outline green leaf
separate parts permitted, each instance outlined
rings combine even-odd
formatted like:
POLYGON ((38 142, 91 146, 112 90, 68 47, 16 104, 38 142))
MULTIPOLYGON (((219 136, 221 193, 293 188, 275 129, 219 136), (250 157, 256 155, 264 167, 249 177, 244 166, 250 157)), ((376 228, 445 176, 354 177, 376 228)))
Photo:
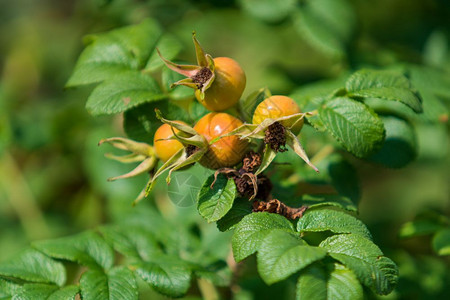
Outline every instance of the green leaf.
POLYGON ((362 221, 346 213, 339 211, 328 209, 318 209, 316 210, 307 210, 301 219, 300 218, 297 224, 297 230, 302 233, 307 232, 311 232, 330 231, 334 233, 349 233, 358 234, 369 239, 373 239, 369 231, 362 221))
POLYGON ((130 270, 124 267, 116 267, 105 273, 100 270, 90 270, 82 274, 80 281, 81 295, 83 300, 103 300, 138 299, 138 288, 135 276, 130 270))
POLYGON ((332 269, 322 267, 318 265, 313 265, 302 272, 297 284, 297 299, 333 300, 337 299, 360 300, 364 299, 363 289, 357 278, 353 272, 340 264, 334 264, 332 269))
POLYGON ((311 208, 315 208, 327 206, 332 206, 341 208, 350 211, 357 212, 357 207, 350 198, 338 195, 303 195, 301 201, 301 205, 307 205, 311 208))
POLYGON ((386 132, 386 137, 381 149, 372 155, 369 160, 391 168, 400 168, 405 166, 416 158, 417 154, 417 144, 415 131, 410 124, 403 120, 392 116, 385 116, 381 118, 384 124, 386 132))
POLYGON ((304 2, 300 5, 294 20, 296 25, 296 28, 304 39, 317 49, 330 56, 336 57, 340 57, 345 54, 347 43, 349 42, 355 26, 355 14, 351 5, 345 0, 315 0, 304 2))
POLYGON ((0 277, 0 299, 9 299, 14 295, 18 293, 22 288, 23 287, 9 280, 4 279, 0 277))
POLYGON ((164 256, 152 256, 152 261, 142 262, 136 265, 136 273, 140 276, 154 289, 158 292, 170 297, 180 297, 184 295, 189 288, 191 279, 191 270, 187 264, 176 257, 164 256))
POLYGON ((378 294, 383 295, 387 295, 393 290, 397 283, 398 279, 398 271, 397 267, 393 261, 383 255, 380 249, 374 243, 360 235, 354 234, 342 234, 329 237, 318 246, 328 250, 330 256, 344 264, 353 271, 361 282, 378 294))
POLYGON ((14 295, 13 299, 27 300, 42 299, 49 299, 50 297, 58 288, 56 285, 42 284, 24 284, 18 293, 14 295))
POLYGON ((209 222, 214 222, 225 216, 232 206, 236 195, 236 187, 233 179, 228 179, 226 175, 222 174, 219 174, 213 188, 210 187, 214 180, 214 175, 209 176, 200 190, 198 196, 198 203, 197 207, 200 214, 203 217, 209 222))
POLYGON ((33 300, 37 299, 58 300, 75 300, 77 295, 79 292, 79 287, 74 285, 70 285, 60 289, 55 285, 41 284, 24 284, 18 293, 14 294, 13 299, 22 300, 33 300))
POLYGON ((26 249, 7 261, 0 263, 0 276, 13 277, 28 281, 42 283, 54 283, 61 286, 66 282, 66 273, 63 265, 59 262, 53 260, 40 252, 33 249, 26 249))
POLYGON ((73 73, 66 86, 70 87, 100 82, 127 71, 133 70, 137 70, 143 67, 149 58, 161 34, 161 30, 157 24, 149 19, 142 22, 142 23, 117 29, 98 35, 91 35, 87 37, 88 44, 80 56, 78 60, 73 73))
POLYGON ((399 236, 403 238, 408 238, 418 236, 426 235, 434 233, 443 227, 443 226, 434 220, 430 220, 424 219, 422 220, 418 219, 420 220, 416 220, 403 224, 399 232, 399 236))
POLYGON ((422 112, 422 106, 420 98, 411 90, 411 85, 408 79, 400 73, 393 71, 381 70, 383 71, 363 69, 352 74, 346 83, 346 88, 350 97, 377 98, 388 100, 398 101, 406 105, 416 112, 422 112))
POLYGON ((114 257, 113 251, 106 241, 93 231, 86 231, 86 232, 73 236, 50 240, 40 241, 33 243, 33 247, 51 257, 76 262, 89 267, 96 268, 101 268, 108 269, 113 265, 114 257))
POLYGON ((335 98, 319 108, 319 116, 329 132, 351 153, 358 157, 366 157, 379 147, 384 139, 384 129, 383 124, 379 117, 367 106, 357 101, 342 97, 335 98))
POLYGON ((106 241, 110 243, 115 250, 127 257, 131 257, 137 259, 147 260, 151 258, 152 255, 161 253, 158 243, 153 234, 147 230, 138 226, 129 226, 111 225, 101 227, 100 230, 106 241))
POLYGON ((294 232, 292 223, 282 216, 281 215, 263 212, 258 213, 253 213, 245 216, 237 226, 232 238, 232 244, 233 254, 236 261, 237 262, 241 261, 254 253, 259 249, 262 242, 267 235, 274 229, 282 229, 288 232, 294 232))
POLYGON ((129 138, 135 140, 153 144, 154 133, 163 123, 156 118, 155 109, 158 108, 164 115, 167 119, 174 120, 180 120, 190 124, 191 119, 185 110, 170 101, 163 100, 147 103, 146 103, 125 111, 123 125, 125 131, 129 138))
POLYGON ((300 238, 299 234, 291 233, 281 229, 276 229, 267 234, 259 247, 257 257, 258 271, 261 277, 268 285, 283 280, 312 263, 325 257, 327 252, 320 248, 310 246, 300 238))
POLYGON ((54 292, 47 300, 75 300, 78 293, 79 293, 80 289, 78 286, 74 285, 68 285, 54 292))
POLYGON ((167 98, 160 90, 155 80, 149 76, 138 72, 127 72, 113 77, 96 87, 87 100, 86 107, 89 113, 95 116, 115 114, 122 112, 147 102, 155 101, 167 98))
POLYGON ((244 217, 252 212, 252 207, 251 202, 247 199, 238 197, 235 200, 232 207, 224 217, 217 221, 217 226, 220 231, 226 231, 234 229, 237 225, 242 219, 244 217))
POLYGON ((423 114, 420 115, 420 118, 428 122, 446 122, 449 117, 449 110, 442 100, 446 99, 450 99, 450 75, 439 70, 425 67, 412 65, 408 67, 408 72, 409 70, 412 85, 419 91, 423 101, 423 114))
POLYGON ((450 255, 450 228, 445 228, 443 229, 438 231, 434 236, 432 242, 433 247, 434 251, 440 255, 450 255))
POLYGON ((268 22, 278 22, 282 20, 288 16, 292 11, 295 8, 296 2, 295 0, 239 0, 240 4, 244 10, 248 12, 258 18, 268 22))
POLYGON ((159 49, 160 52, 165 59, 170 60, 176 57, 181 50, 182 50, 182 46, 178 40, 174 36, 169 34, 165 34, 159 39, 157 44, 155 48, 153 49, 149 59, 143 71, 153 72, 157 70, 164 65, 163 61, 157 53, 156 49, 159 49))

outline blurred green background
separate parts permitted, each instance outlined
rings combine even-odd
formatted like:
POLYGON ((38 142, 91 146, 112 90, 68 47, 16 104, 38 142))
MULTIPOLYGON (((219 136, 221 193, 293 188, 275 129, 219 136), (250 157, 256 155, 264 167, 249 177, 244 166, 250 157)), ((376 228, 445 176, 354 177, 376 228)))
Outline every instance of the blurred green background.
MULTIPOLYGON (((69 235, 113 220, 151 204, 145 203, 133 209, 130 204, 145 183, 145 177, 109 183, 106 178, 126 172, 129 167, 104 159, 103 154, 111 149, 96 146, 100 138, 123 135, 120 118, 93 118, 83 109, 90 88, 64 90, 64 86, 83 47, 82 39, 85 35, 139 22, 145 18, 153 18, 184 43, 181 59, 192 62, 191 31, 196 30, 204 48, 215 56, 229 56, 240 62, 248 75, 245 95, 261 87, 268 87, 275 93, 289 94, 301 86, 323 79, 333 79, 363 66, 386 67, 400 63, 422 64, 450 72, 450 2, 445 0, 349 0, 349 10, 334 12, 343 14, 342 23, 354 28, 352 40, 344 49, 321 47, 320 41, 311 41, 298 27, 295 14, 290 14, 290 5, 298 1, 281 1, 272 9, 263 6, 277 1, 263 0, 255 10, 253 4, 258 1, 156 0, 141 1, 123 0, 36 1, 30 0, 2 1, 0 6, 0 258, 8 257, 34 240, 69 235)), ((450 211, 449 198, 450 167, 449 148, 448 97, 444 97, 436 119, 419 119, 414 124, 418 147, 418 158, 403 169, 387 169, 351 158, 361 179, 362 199, 360 203, 360 217, 367 224, 380 248, 399 264, 401 277, 399 288, 391 297, 408 299, 439 298, 449 291, 449 259, 436 256, 432 249, 430 234, 404 240, 398 237, 400 226, 418 216, 448 216, 450 211)), ((166 208, 168 212, 179 209, 174 206, 166 208)))

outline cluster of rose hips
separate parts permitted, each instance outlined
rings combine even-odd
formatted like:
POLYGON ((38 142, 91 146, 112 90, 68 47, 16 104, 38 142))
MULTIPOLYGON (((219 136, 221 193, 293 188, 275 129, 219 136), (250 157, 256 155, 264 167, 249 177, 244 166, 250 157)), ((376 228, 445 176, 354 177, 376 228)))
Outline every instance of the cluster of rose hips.
POLYGON ((162 167, 153 174, 145 191, 141 192, 140 199, 150 191, 156 178, 169 169, 168 183, 172 172, 197 162, 205 167, 233 175, 235 180, 247 174, 249 179, 243 182, 255 190, 253 197, 257 194, 258 175, 266 168, 275 157, 276 153, 286 151, 286 143, 310 165, 316 169, 309 161, 297 138, 303 126, 303 119, 306 114, 302 112, 294 100, 285 96, 269 96, 258 104, 253 114, 252 124, 243 123, 239 118, 224 111, 234 107, 240 100, 246 84, 246 77, 244 71, 236 61, 227 57, 221 57, 213 58, 204 52, 194 34, 193 39, 196 51, 198 65, 179 65, 165 59, 160 55, 167 67, 187 77, 172 85, 184 85, 195 89, 195 97, 206 109, 213 111, 202 117, 193 127, 179 120, 166 120, 157 109, 157 117, 164 123, 156 130, 153 146, 125 139, 115 138, 104 140, 119 148, 128 150, 133 153, 127 156, 127 160, 143 161, 138 167, 129 173, 112 179, 131 177, 146 172, 154 170, 157 162, 156 158, 160 159, 163 163, 162 167), (245 157, 252 160, 248 153, 259 156, 257 164, 252 166, 250 171, 244 167, 233 169, 241 163, 245 157), (256 152, 251 151, 253 139, 260 139, 264 141, 264 145, 256 152), (258 153, 263 151, 263 157, 258 153))

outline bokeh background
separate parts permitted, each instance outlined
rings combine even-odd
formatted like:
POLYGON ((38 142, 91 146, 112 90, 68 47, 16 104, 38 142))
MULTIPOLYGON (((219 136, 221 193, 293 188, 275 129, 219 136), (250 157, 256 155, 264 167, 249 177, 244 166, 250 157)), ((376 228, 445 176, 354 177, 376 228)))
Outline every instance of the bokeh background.
MULTIPOLYGON (((68 1, 46 0, 0 0, 0 259, 4 260, 34 240, 69 235, 112 221, 141 207, 132 208, 131 203, 145 182, 145 177, 109 183, 106 178, 123 173, 130 168, 102 157, 111 148, 96 145, 101 138, 124 135, 120 118, 89 116, 84 107, 90 88, 64 90, 64 86, 83 47, 82 36, 138 22, 146 18, 156 19, 165 30, 177 36, 185 44, 180 58, 192 62, 191 30, 196 30, 204 48, 215 56, 230 56, 240 62, 247 74, 246 94, 262 87, 268 87, 275 93, 289 94, 301 86, 323 79, 333 79, 352 70, 367 66, 386 67, 403 62, 422 64, 450 72, 450 2, 446 0, 352 0, 332 12, 343 17, 337 26, 352 27, 351 42, 345 45, 321 45, 321 41, 311 41, 299 27, 296 14, 291 13, 290 7, 303 1, 278 1, 186 0, 90 0, 68 1), (260 3, 255 10, 254 2, 260 3)), ((402 169, 386 169, 370 163, 355 160, 361 187, 360 217, 368 226, 381 249, 399 264, 401 277, 398 289, 389 297, 405 299, 439 299, 449 292, 449 258, 437 256, 431 246, 432 230, 425 230, 421 236, 403 239, 399 238, 399 231, 408 229, 404 224, 418 218, 426 223, 448 218, 450 210, 449 199, 450 170, 448 109, 450 94, 440 100, 435 119, 419 119, 414 125, 418 147, 417 159, 402 169)), ((168 202, 160 207, 168 212, 180 209, 168 202)), ((157 194, 165 196, 168 188, 160 185, 157 194)), ((200 174, 198 182, 206 175, 200 174)), ((178 191, 171 191, 175 198, 178 191)), ((184 213, 191 209, 183 207, 184 213)))

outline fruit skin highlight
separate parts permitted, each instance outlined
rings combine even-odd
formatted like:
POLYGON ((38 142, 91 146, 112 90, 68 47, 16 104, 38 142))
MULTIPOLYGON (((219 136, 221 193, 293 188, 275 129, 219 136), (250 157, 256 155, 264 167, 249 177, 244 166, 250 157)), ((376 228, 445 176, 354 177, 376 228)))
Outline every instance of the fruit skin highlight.
MULTIPOLYGON (((154 147, 156 156, 164 162, 165 162, 181 149, 183 148, 183 144, 176 140, 162 140, 173 136, 173 132, 177 133, 180 131, 174 127, 172 132, 171 126, 167 124, 162 124, 156 131, 154 137, 154 147)), ((176 122, 185 125, 187 124, 181 121, 176 122)))
POLYGON ((218 57, 213 59, 215 67, 215 78, 212 84, 204 93, 203 100, 200 89, 196 89, 195 94, 198 101, 206 108, 211 111, 222 111, 232 107, 238 102, 245 88, 246 82, 246 77, 244 71, 236 61, 227 57, 218 57))
MULTIPOLYGON (((222 138, 210 145, 208 150, 199 163, 210 169, 215 169, 234 166, 239 163, 247 152, 248 144, 247 140, 242 140, 237 136, 231 136, 222 138)), ((218 137, 225 135, 243 124, 240 120, 226 113, 217 113, 213 112, 206 115, 199 120, 194 127, 194 130, 205 137, 209 142, 218 137)))
MULTIPOLYGON (((275 119, 295 114, 302 112, 297 104, 293 99, 286 96, 279 95, 275 95, 270 97, 266 99, 257 106, 253 115, 252 124, 259 124, 263 122, 267 118, 275 119)), ((290 129, 295 135, 299 134, 303 126, 304 121, 302 119, 294 125, 293 122, 292 120, 284 120, 279 122, 285 127, 288 128, 295 125, 290 129)))

